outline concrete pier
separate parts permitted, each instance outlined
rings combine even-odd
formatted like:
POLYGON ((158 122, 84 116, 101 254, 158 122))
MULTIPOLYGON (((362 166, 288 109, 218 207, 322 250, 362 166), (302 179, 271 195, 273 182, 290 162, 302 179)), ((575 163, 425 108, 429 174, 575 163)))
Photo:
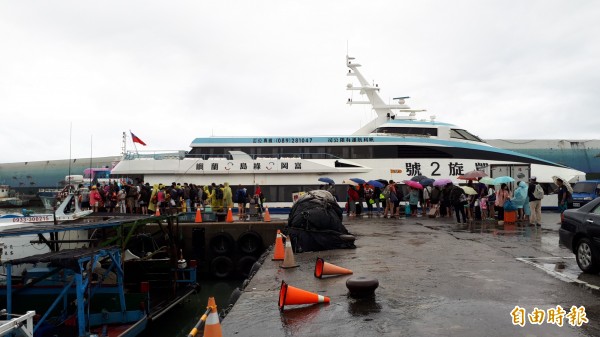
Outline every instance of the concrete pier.
MULTIPOLYGON (((280 262, 272 261, 269 256, 222 323, 225 336, 267 337, 296 336, 600 336, 600 301, 593 287, 569 281, 569 273, 576 279, 582 277, 576 268, 572 253, 558 246, 558 213, 544 214, 544 224, 541 228, 521 225, 498 225, 494 223, 456 225, 449 219, 410 218, 406 219, 365 218, 345 220, 345 226, 357 237, 355 250, 336 250, 295 254, 299 268, 279 269, 280 262), (517 305, 529 314, 536 308, 543 310, 554 309, 558 304, 568 313, 572 306, 584 306, 589 322, 578 327, 572 325, 565 319, 562 327, 552 323, 533 324, 526 320, 523 326, 513 324, 512 312, 517 305), (281 313, 278 307, 279 288, 283 279, 292 286, 330 297, 332 303, 287 307, 281 313), (380 285, 373 297, 358 299, 350 297, 345 283, 348 277, 363 276, 378 278, 380 285), (315 261, 318 256, 333 264, 353 270, 354 275, 318 279, 313 276, 315 261)), ((594 283, 600 284, 599 275, 582 275, 594 283)), ((222 308, 227 303, 216 303, 222 308)))

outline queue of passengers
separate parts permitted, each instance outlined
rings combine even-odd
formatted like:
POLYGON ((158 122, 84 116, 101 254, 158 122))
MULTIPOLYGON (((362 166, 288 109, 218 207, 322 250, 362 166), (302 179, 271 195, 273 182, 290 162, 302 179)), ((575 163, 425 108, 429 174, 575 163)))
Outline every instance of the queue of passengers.
POLYGON ((228 182, 218 185, 214 183, 206 186, 184 183, 183 184, 174 182, 170 185, 156 184, 152 186, 141 181, 135 183, 119 182, 115 181, 108 184, 97 183, 89 189, 85 189, 80 185, 78 191, 78 198, 82 209, 90 209, 95 212, 155 214, 157 209, 162 214, 173 214, 179 212, 195 212, 198 207, 210 206, 214 212, 222 212, 234 207, 234 199, 238 205, 238 215, 240 219, 245 218, 247 205, 256 204, 258 212, 262 211, 265 198, 259 185, 256 186, 253 194, 248 193, 247 189, 239 185, 234 194, 228 182))
MULTIPOLYGON (((464 189, 459 186, 449 183, 443 186, 426 186, 422 189, 408 187, 408 192, 405 196, 403 190, 391 179, 383 189, 365 184, 354 186, 348 186, 346 209, 348 216, 353 217, 361 215, 365 202, 368 216, 376 215, 391 218, 399 218, 403 207, 406 215, 417 216, 420 204, 422 215, 428 214, 433 217, 447 217, 452 218, 455 214, 457 223, 466 223, 470 220, 504 220, 504 207, 516 208, 517 214, 517 219, 528 222, 533 226, 541 226, 541 200, 544 196, 544 191, 538 183, 536 177, 531 177, 528 184, 522 181, 516 183, 517 187, 513 193, 507 184, 500 184, 498 191, 494 185, 486 185, 477 181, 469 180, 466 185, 474 190, 476 194, 466 194, 464 189), (406 205, 402 205, 401 201, 406 201, 406 205)), ((570 197, 569 193, 563 182, 559 178, 557 193, 559 197, 559 209, 562 213, 566 208, 567 202, 570 197)))

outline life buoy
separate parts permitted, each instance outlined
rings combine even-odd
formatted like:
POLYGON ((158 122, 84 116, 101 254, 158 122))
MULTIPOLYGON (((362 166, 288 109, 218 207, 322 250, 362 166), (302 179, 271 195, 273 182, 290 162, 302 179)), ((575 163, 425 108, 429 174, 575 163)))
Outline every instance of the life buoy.
POLYGON ((209 248, 211 252, 217 255, 226 255, 230 256, 233 251, 234 247, 234 240, 232 236, 228 233, 224 232, 220 232, 213 235, 209 242, 209 248))
POLYGON ((259 255, 263 250, 263 240, 260 234, 254 231, 246 231, 240 235, 237 241, 237 245, 239 250, 244 254, 249 255, 259 255))
POLYGON ((218 278, 226 278, 230 276, 234 270, 234 264, 230 257, 224 256, 217 256, 212 260, 210 265, 212 274, 218 278))
POLYGON ((247 278, 250 274, 250 272, 253 266, 257 260, 255 257, 251 256, 244 256, 239 259, 237 263, 237 271, 242 277, 247 278))

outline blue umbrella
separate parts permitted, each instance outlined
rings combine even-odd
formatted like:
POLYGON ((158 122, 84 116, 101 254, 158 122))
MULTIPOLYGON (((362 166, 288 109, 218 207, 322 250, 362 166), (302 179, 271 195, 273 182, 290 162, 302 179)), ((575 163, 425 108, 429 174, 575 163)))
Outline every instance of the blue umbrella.
POLYGON ((494 179, 494 184, 496 185, 500 185, 504 183, 508 183, 516 181, 511 177, 507 176, 501 176, 494 179))
POLYGON ((420 175, 416 175, 418 176, 414 176, 409 180, 416 182, 420 182, 421 180, 428 179, 428 177, 426 176, 420 175))
POLYGON ((436 180, 429 178, 425 178, 427 179, 422 179, 419 183, 424 186, 432 186, 435 181, 436 180))
POLYGON ((379 188, 384 188, 385 186, 384 184, 376 180, 370 180, 366 183, 374 187, 379 188))
POLYGON ((330 178, 324 177, 322 177, 318 179, 318 181, 330 184, 335 184, 334 180, 330 178))
POLYGON ((356 182, 358 184, 365 184, 366 182, 365 180, 358 178, 350 178, 350 180, 356 182))

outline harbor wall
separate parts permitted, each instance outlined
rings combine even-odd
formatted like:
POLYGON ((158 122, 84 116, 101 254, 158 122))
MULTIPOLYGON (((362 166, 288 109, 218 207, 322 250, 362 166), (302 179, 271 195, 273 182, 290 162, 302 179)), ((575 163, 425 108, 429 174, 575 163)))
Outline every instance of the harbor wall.
MULTIPOLYGON (((275 220, 271 222, 256 221, 210 222, 195 223, 190 217, 189 222, 179 222, 178 238, 182 243, 183 255, 187 260, 196 259, 200 276, 221 279, 246 278, 251 268, 263 252, 274 243, 277 230, 282 230, 287 222, 282 220, 275 220)), ((147 226, 150 231, 156 230, 157 224, 148 224, 147 226)))

